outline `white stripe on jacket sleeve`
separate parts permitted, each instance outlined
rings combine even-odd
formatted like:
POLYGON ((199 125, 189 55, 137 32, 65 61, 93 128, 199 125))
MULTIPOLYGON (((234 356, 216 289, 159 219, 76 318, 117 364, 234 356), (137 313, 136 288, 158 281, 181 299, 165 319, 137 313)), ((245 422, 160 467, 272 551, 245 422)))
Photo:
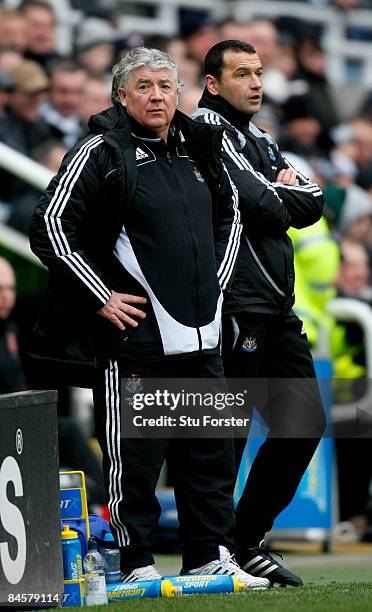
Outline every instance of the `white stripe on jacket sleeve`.
POLYGON ((58 184, 54 194, 45 213, 44 218, 46 224, 48 235, 56 255, 64 261, 76 275, 92 292, 104 305, 111 296, 111 292, 106 286, 100 278, 84 260, 78 253, 72 252, 62 226, 61 217, 65 208, 69 201, 74 186, 84 168, 92 150, 104 142, 101 135, 97 135, 86 142, 79 150, 72 159, 68 165, 58 184))
POLYGON ((240 212, 238 206, 238 192, 236 187, 231 178, 225 165, 223 163, 223 170, 227 175, 231 187, 234 216, 231 227, 230 235, 228 241, 224 257, 220 265, 217 273, 220 286, 223 291, 226 288, 232 273, 238 252, 240 243, 240 239, 242 228, 240 221, 240 212))

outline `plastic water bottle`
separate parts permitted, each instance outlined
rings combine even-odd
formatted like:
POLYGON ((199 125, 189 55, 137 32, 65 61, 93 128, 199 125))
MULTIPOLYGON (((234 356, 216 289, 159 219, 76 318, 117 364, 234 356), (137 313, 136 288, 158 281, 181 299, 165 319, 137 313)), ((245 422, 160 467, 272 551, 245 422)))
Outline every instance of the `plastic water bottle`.
POLYGON ((104 537, 104 542, 110 543, 106 548, 105 544, 100 550, 106 564, 105 571, 106 584, 116 583, 121 581, 122 575, 120 569, 120 551, 118 547, 114 547, 114 536, 110 533, 106 533, 104 537))
POLYGON ((105 562, 101 554, 99 553, 97 543, 94 538, 90 538, 88 542, 88 551, 84 559, 83 564, 86 581, 86 605, 89 606, 108 604, 105 576, 105 562))

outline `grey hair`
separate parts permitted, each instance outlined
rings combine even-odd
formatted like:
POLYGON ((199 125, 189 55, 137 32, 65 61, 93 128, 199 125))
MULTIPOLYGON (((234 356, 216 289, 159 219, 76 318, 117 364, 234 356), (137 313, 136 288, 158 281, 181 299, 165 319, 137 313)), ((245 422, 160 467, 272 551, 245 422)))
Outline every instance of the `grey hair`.
POLYGON ((183 85, 178 73, 178 69, 176 64, 170 56, 164 52, 153 48, 138 47, 133 49, 114 66, 112 70, 113 78, 112 84, 111 99, 114 104, 120 101, 118 93, 119 88, 126 88, 131 73, 139 67, 146 66, 151 70, 156 71, 164 68, 169 70, 172 74, 177 84, 178 91, 183 85))

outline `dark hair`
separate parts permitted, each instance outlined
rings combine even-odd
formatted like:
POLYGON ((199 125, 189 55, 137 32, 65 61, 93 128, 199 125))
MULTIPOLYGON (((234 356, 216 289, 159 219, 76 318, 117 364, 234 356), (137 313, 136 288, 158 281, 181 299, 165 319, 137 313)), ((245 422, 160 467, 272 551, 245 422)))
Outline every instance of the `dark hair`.
POLYGON ((220 78, 224 65, 224 55, 225 51, 230 50, 237 52, 245 52, 249 54, 255 54, 256 52, 255 48, 250 44, 239 40, 225 40, 214 45, 208 52, 205 58, 203 66, 203 72, 204 76, 209 74, 218 79, 220 78))
POLYGON ((45 9, 49 11, 53 18, 54 23, 55 21, 55 12, 54 7, 47 1, 49 0, 22 0, 21 4, 19 5, 19 9, 22 13, 26 12, 28 7, 36 7, 45 9))
POLYGON ((86 68, 85 68, 80 64, 78 62, 74 62, 73 60, 61 58, 62 59, 55 59, 49 63, 47 71, 49 76, 52 76, 56 72, 65 72, 72 73, 79 72, 84 71, 82 72, 87 72, 86 68))

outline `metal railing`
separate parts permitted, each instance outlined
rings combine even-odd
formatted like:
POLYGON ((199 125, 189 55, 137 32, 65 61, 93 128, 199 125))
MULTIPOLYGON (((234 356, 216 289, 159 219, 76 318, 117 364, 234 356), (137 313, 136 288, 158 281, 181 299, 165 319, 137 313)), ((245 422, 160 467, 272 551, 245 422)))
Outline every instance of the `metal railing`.
POLYGON ((322 40, 324 49, 327 54, 327 76, 332 84, 343 84, 346 79, 346 61, 351 60, 358 60, 362 65, 360 80, 366 87, 372 86, 372 41, 362 40, 350 40, 347 36, 347 29, 353 27, 369 32, 372 39, 372 10, 358 9, 347 11, 341 11, 333 7, 321 7, 301 2, 273 0, 252 0, 248 2, 244 0, 236 0, 231 3, 233 16, 238 20, 243 21, 259 16, 270 18, 276 18, 282 16, 294 17, 323 26, 323 35, 322 40))
POLYGON ((156 34, 174 36, 179 33, 179 9, 186 8, 208 12, 212 18, 217 20, 230 16, 239 21, 245 21, 260 16, 272 19, 282 16, 288 16, 323 26, 323 45, 327 55, 327 74, 330 82, 335 85, 343 84, 348 77, 347 65, 350 60, 360 64, 359 82, 367 87, 372 87, 372 41, 364 40, 349 40, 348 35, 348 28, 359 28, 365 32, 369 31, 372 38, 372 10, 357 9, 342 11, 334 7, 320 7, 304 2, 273 0, 149 0, 119 0, 117 4, 118 13, 123 8, 123 14, 119 15, 118 22, 119 28, 123 33, 156 34), (152 16, 137 14, 141 12, 141 6, 145 10, 151 7, 152 16))
POLYGON ((120 15, 118 20, 119 28, 125 34, 133 32, 137 32, 141 34, 152 34, 168 36, 174 36, 179 34, 179 9, 184 8, 202 11, 207 11, 212 17, 217 19, 225 15, 230 3, 222 0, 118 0, 117 5, 118 12, 122 6, 124 14, 120 15), (131 13, 137 13, 139 5, 145 8, 150 7, 154 16, 149 16, 131 13))
MULTIPOLYGON (((219 20, 231 16, 240 21, 244 21, 259 16, 275 19, 281 16, 291 16, 306 21, 320 24, 324 29, 323 45, 327 55, 327 73, 329 81, 335 85, 343 84, 347 78, 347 65, 349 61, 359 64, 356 81, 368 88, 372 86, 372 40, 351 40, 348 36, 348 28, 359 28, 364 32, 372 33, 372 11, 364 8, 342 11, 335 7, 317 6, 303 1, 267 0, 116 0, 116 9, 118 30, 124 34, 132 33, 174 36, 179 34, 179 10, 183 8, 208 12, 213 19, 219 20), (150 7, 151 15, 145 14, 150 7)), ((62 55, 72 52, 74 31, 84 17, 81 11, 72 8, 69 0, 50 0, 56 13, 56 43, 58 52, 62 55)), ((4 4, 11 7, 19 6, 19 0, 4 0, 4 4)))
MULTIPOLYGON (((42 191, 46 188, 54 174, 50 170, 26 156, 16 151, 7 145, 0 142, 0 167, 26 182, 32 186, 42 191)), ((31 252, 28 239, 21 233, 9 227, 4 224, 0 223, 0 243, 22 257, 42 267, 42 265, 38 258, 31 252)))

